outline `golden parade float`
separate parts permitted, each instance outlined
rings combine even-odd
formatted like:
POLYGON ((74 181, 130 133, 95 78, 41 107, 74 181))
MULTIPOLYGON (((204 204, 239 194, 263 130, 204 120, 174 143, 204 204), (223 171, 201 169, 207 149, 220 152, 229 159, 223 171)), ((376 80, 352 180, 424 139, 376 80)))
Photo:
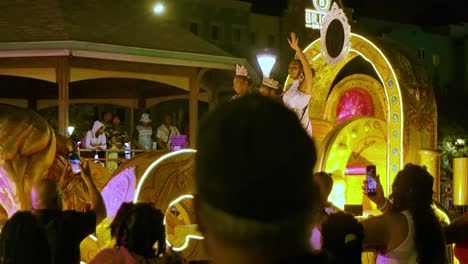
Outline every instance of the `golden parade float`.
MULTIPOLYGON (((362 204, 361 184, 363 180, 365 166, 372 164, 376 167, 386 194, 390 191, 390 186, 396 174, 405 164, 410 162, 426 166, 435 178, 434 191, 438 194, 439 172, 438 153, 436 149, 437 139, 437 111, 434 93, 423 65, 400 45, 383 39, 371 39, 352 32, 346 16, 336 3, 329 1, 313 1, 323 14, 320 27, 321 37, 310 44, 304 51, 310 65, 316 71, 309 106, 309 115, 313 128, 313 137, 318 148, 319 160, 316 166, 316 171, 326 171, 332 173, 336 184, 330 198, 338 207, 343 208, 345 204, 362 204)), ((364 208, 371 209, 370 205, 364 200, 364 208)), ((288 79, 285 86, 292 80, 288 79)))
MULTIPOLYGON (((308 45, 304 52, 315 75, 309 107, 309 115, 313 129, 312 134, 318 153, 318 160, 315 170, 328 172, 332 174, 334 185, 328 200, 343 210, 355 206, 361 207, 362 217, 381 214, 363 193, 361 187, 365 177, 366 165, 375 165, 386 195, 390 194, 392 182, 397 173, 407 162, 425 166, 434 177, 433 189, 437 202, 440 198, 440 152, 437 148, 437 110, 435 96, 427 74, 422 63, 400 44, 381 38, 369 38, 352 32, 345 13, 336 2, 328 0, 321 1, 313 0, 314 9, 306 9, 306 27, 320 29, 320 37, 308 45)), ((435 202, 434 208, 441 221, 446 224, 450 223, 448 212, 435 202)), ((373 258, 363 254, 363 263, 373 263, 373 258)), ((293 80, 288 77, 285 87, 293 80)))
MULTIPOLYGON (((108 217, 97 226, 96 234, 88 237, 81 244, 82 261, 86 263, 93 258, 99 250, 112 244, 109 225, 120 206, 124 202, 151 202, 166 214, 167 243, 175 251, 183 251, 184 256, 190 260, 207 259, 199 241, 203 238, 197 229, 192 206, 193 190, 193 182, 192 173, 194 150, 183 149, 178 151, 167 152, 163 151, 150 151, 139 155, 123 163, 113 172, 98 163, 90 162, 91 173, 97 187, 101 192, 107 209, 108 217)), ((48 123, 34 111, 9 105, 0 105, 0 201, 1 209, 0 220, 4 221, 16 211, 30 209, 30 196, 31 186, 37 181, 45 178, 57 180, 62 193, 64 209, 70 210, 85 211, 88 206, 87 192, 83 180, 72 171, 66 155, 74 150, 69 138, 55 135, 48 123)))

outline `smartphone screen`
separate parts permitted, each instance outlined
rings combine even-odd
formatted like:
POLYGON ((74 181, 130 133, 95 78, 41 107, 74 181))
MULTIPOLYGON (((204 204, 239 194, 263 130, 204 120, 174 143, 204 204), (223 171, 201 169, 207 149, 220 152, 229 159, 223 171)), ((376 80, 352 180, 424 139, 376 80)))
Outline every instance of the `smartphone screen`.
POLYGON ((377 187, 376 172, 376 166, 374 165, 370 165, 366 167, 366 176, 367 186, 366 184, 367 193, 368 195, 372 195, 376 194, 377 187))
POLYGON ((67 159, 70 164, 72 167, 73 172, 76 174, 80 174, 80 169, 79 165, 81 164, 78 155, 75 153, 70 153, 67 159))

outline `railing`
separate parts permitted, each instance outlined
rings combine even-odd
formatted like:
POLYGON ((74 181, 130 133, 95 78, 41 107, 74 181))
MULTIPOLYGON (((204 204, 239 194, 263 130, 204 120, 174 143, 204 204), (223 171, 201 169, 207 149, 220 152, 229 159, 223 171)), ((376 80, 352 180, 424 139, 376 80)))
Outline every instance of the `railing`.
POLYGON ((78 149, 78 155, 85 160, 89 161, 102 162, 107 169, 108 165, 108 161, 125 161, 132 158, 137 155, 147 151, 149 150, 133 149, 118 149, 114 150, 114 149, 110 150, 110 149, 95 151, 97 150, 87 149, 78 149), (110 158, 108 157, 110 153, 124 153, 125 157, 115 158, 110 158), (104 152, 106 157, 102 158, 97 158, 96 156, 98 152, 104 152), (82 157, 82 153, 94 153, 93 157, 82 157))

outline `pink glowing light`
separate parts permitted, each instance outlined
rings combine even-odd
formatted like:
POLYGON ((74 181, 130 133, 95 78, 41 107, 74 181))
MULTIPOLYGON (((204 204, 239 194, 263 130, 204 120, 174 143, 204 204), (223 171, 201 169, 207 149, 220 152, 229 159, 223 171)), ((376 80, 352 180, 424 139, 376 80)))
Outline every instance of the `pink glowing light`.
POLYGON ((136 179, 133 167, 126 169, 117 175, 112 178, 101 192, 106 206, 108 218, 113 218, 117 212, 123 202, 130 202, 134 199, 135 191, 136 179))
POLYGON ((345 175, 349 176, 358 175, 365 175, 366 173, 366 166, 364 165, 349 165, 351 166, 347 166, 345 170, 345 175))
POLYGON ((372 98, 370 94, 364 90, 360 88, 351 88, 343 93, 340 97, 336 112, 337 116, 338 124, 352 117, 361 116, 374 116, 374 106, 372 98))
POLYGON ((4 209, 7 213, 9 217, 15 213, 18 209, 18 205, 15 203, 16 187, 14 183, 15 182, 10 181, 5 170, 1 165, 0 168, 0 204, 4 209))

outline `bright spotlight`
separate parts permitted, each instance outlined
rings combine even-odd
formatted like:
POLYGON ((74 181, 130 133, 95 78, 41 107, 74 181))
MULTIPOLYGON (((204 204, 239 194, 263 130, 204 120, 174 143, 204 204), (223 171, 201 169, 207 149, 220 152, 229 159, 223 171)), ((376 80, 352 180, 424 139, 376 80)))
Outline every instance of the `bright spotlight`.
POLYGON ((154 13, 159 15, 163 13, 165 9, 165 6, 161 3, 156 3, 153 7, 153 11, 154 13))

